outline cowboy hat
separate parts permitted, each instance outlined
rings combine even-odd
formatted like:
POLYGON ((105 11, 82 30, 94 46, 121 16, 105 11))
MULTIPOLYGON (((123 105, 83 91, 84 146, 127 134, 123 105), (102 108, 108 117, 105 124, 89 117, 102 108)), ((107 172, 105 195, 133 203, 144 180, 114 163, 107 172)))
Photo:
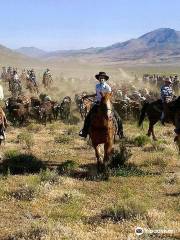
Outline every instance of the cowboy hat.
POLYGON ((108 77, 105 72, 99 72, 99 74, 96 74, 95 77, 98 81, 99 79, 99 77, 104 77, 106 81, 109 79, 109 75, 108 77))

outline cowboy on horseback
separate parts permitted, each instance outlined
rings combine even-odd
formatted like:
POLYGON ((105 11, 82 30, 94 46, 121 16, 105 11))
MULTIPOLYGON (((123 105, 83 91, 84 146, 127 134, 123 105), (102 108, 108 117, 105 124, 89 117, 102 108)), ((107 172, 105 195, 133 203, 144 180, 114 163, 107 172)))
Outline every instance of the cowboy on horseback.
POLYGON ((49 69, 47 68, 44 73, 44 75, 47 75, 51 77, 51 74, 49 69))
POLYGON ((13 73, 12 80, 10 84, 10 89, 13 95, 16 96, 17 94, 19 95, 21 93, 22 89, 21 82, 18 75, 16 70, 14 70, 13 73))
POLYGON ((161 88, 161 98, 163 105, 163 111, 161 117, 161 122, 164 126, 165 121, 168 121, 169 115, 169 103, 172 102, 174 96, 173 94, 173 90, 171 86, 172 82, 172 80, 170 78, 166 77, 165 82, 165 83, 161 88))
POLYGON ((35 73, 33 69, 31 69, 29 75, 29 79, 33 84, 36 88, 37 86, 36 77, 35 73))
POLYGON ((49 87, 49 86, 52 82, 52 78, 50 70, 47 68, 43 75, 43 81, 42 82, 45 88, 49 87))
MULTIPOLYGON (((86 138, 88 134, 91 123, 91 117, 93 113, 97 111, 98 108, 102 98, 102 94, 105 93, 110 93, 112 92, 111 88, 107 83, 108 78, 109 80, 109 76, 107 76, 105 72, 99 72, 99 74, 95 75, 95 77, 99 82, 100 83, 96 84, 96 93, 91 95, 87 95, 82 98, 96 97, 96 99, 91 109, 87 115, 85 119, 83 129, 80 131, 79 136, 86 138)), ((113 109, 115 122, 117 125, 118 131, 118 135, 122 137, 123 135, 123 131, 122 122, 120 117, 117 112, 113 109)))
POLYGON ((12 74, 12 67, 9 66, 7 69, 7 73, 12 74))

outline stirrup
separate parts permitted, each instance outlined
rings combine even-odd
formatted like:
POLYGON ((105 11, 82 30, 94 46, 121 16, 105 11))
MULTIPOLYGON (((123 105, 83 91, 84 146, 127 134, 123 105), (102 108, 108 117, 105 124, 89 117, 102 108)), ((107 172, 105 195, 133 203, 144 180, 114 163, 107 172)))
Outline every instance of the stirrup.
POLYGON ((81 130, 79 133, 79 136, 82 137, 86 138, 88 134, 81 130))

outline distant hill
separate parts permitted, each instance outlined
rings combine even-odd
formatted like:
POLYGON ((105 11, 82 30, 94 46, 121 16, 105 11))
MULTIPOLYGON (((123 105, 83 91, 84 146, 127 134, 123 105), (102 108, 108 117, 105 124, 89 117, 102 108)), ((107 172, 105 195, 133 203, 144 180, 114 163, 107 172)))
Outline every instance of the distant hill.
POLYGON ((28 57, 22 54, 8 48, 2 45, 0 45, 0 72, 2 66, 12 66, 22 68, 32 66, 30 67, 35 67, 43 64, 43 62, 41 60, 33 58, 28 57))
POLYGON ((89 55, 99 53, 97 52, 103 48, 99 47, 95 48, 93 47, 89 47, 91 48, 76 50, 59 50, 51 52, 48 53, 43 56, 44 58, 48 58, 52 59, 50 58, 61 57, 68 57, 89 55))
POLYGON ((151 61, 167 61, 173 58, 180 58, 180 32, 172 29, 166 28, 162 28, 148 33, 136 39, 134 39, 121 43, 117 43, 111 46, 102 49, 97 53, 102 57, 109 58, 115 61, 119 61, 128 60, 126 61, 135 60, 143 60, 148 62, 151 61))
POLYGON ((34 47, 22 47, 15 50, 15 51, 24 55, 29 56, 27 57, 38 58, 43 57, 46 53, 47 55, 47 52, 38 48, 34 47))
POLYGON ((167 62, 180 61, 180 32, 173 29, 167 28, 161 28, 145 34, 136 39, 132 39, 124 42, 112 44, 111 46, 95 48, 91 48, 79 50, 57 51, 48 53, 43 56, 45 58, 55 59, 60 58, 76 58, 90 60, 94 61, 95 60, 109 62, 139 62, 146 63, 163 62, 167 62))

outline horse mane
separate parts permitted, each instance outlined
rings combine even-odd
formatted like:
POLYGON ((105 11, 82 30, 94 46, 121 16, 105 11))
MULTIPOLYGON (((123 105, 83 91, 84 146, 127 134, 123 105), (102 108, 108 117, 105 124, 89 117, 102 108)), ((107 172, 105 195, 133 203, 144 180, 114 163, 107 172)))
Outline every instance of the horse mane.
POLYGON ((173 102, 180 103, 180 96, 178 96, 178 98, 173 102))
POLYGON ((112 97, 112 93, 110 92, 106 93, 101 93, 102 98, 101 99, 101 103, 105 102, 103 101, 109 99, 111 102, 112 97))
POLYGON ((161 105, 162 104, 162 100, 160 99, 153 101, 150 103, 161 105))

